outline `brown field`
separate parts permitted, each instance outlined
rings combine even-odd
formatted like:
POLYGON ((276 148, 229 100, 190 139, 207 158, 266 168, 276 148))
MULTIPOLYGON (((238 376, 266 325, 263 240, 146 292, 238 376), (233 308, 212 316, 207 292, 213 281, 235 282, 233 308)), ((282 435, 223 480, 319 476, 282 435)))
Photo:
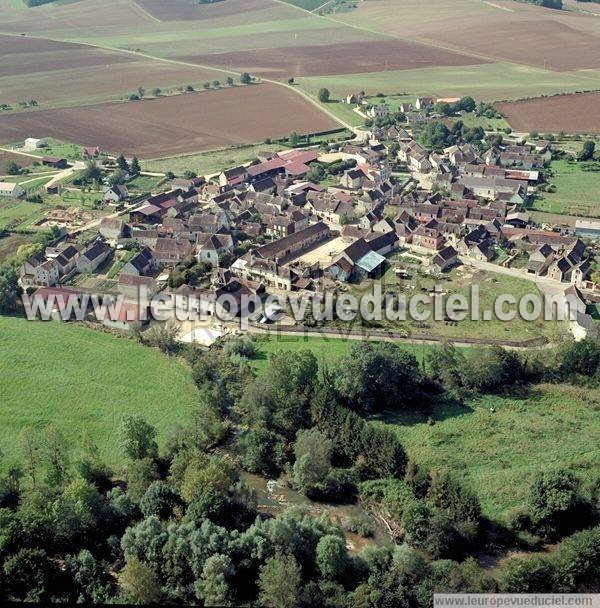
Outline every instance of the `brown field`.
POLYGON ((569 133, 600 134, 600 93, 588 93, 584 94, 565 95, 510 102, 497 103, 496 107, 503 113, 507 121, 516 132, 528 132, 535 131, 556 133, 562 131, 569 133))
POLYGON ((339 124, 321 112, 307 100, 278 85, 262 84, 242 87, 236 87, 129 103, 108 103, 76 108, 37 111, 3 116, 0 120, 0 143, 19 141, 37 132, 41 137, 53 137, 78 143, 93 142, 109 152, 135 154, 143 158, 154 158, 220 148, 242 143, 258 142, 268 137, 275 138, 281 137, 294 130, 300 133, 318 132, 338 128, 339 124))
POLYGON ((84 46, 84 45, 50 41, 25 37, 5 36, 0 35, 0 56, 4 57, 0 65, 0 77, 18 75, 23 76, 29 74, 68 69, 98 66, 104 66, 135 61, 137 58, 118 53, 111 52, 84 46))
POLYGON ((4 175, 4 169, 7 162, 12 161, 16 162, 21 168, 29 167, 35 159, 33 158, 18 154, 14 154, 0 150, 0 175, 4 175))
MULTIPOLYGON (((122 27, 128 25, 151 24, 155 20, 131 0, 108 0, 102 3, 95 0, 81 0, 83 1, 61 4, 47 4, 33 9, 5 10, 3 15, 2 30, 20 33, 25 32, 65 32, 71 30, 77 31, 83 28, 107 28, 122 27)), ((0 11, 7 6, 11 8, 11 0, 0 0, 0 11)))
POLYGON ((600 37, 590 33, 580 31, 560 22, 546 19, 545 20, 516 22, 504 24, 494 24, 493 28, 478 26, 471 28, 461 28, 457 31, 437 32, 436 40, 454 45, 465 51, 479 53, 495 59, 512 61, 517 63, 561 71, 600 68, 600 37))
POLYGON ((216 19, 240 14, 243 18, 248 13, 252 13, 257 10, 272 9, 275 4, 270 0, 223 0, 210 4, 201 4, 194 0, 180 0, 176 2, 172 0, 135 0, 135 2, 156 19, 160 21, 178 21, 216 19))
POLYGON ((448 52, 416 43, 394 40, 384 41, 365 41, 358 43, 341 43, 329 45, 299 46, 292 49, 284 48, 276 48, 250 51, 206 54, 179 58, 186 61, 195 62, 202 65, 211 65, 231 69, 246 70, 256 74, 278 77, 301 76, 313 76, 337 74, 360 73, 423 68, 438 66, 457 66, 486 63, 486 61, 452 52, 448 52))

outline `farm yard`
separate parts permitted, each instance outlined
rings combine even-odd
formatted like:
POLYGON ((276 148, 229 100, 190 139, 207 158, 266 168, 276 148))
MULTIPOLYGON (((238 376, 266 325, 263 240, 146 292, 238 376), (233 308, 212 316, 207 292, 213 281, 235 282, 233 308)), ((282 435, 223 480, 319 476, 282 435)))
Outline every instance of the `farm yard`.
POLYGON ((84 430, 96 441, 103 457, 110 465, 118 465, 120 457, 116 430, 125 414, 139 414, 159 428, 163 437, 166 430, 188 415, 198 401, 198 393, 184 364, 131 341, 72 324, 57 322, 29 322, 22 318, 0 317, 0 372, 3 378, 2 425, 0 432, 0 446, 8 463, 17 456, 18 448, 17 438, 21 429, 29 425, 39 429, 50 423, 57 423, 71 443, 77 442, 84 430), (47 363, 60 360, 60 375, 55 366, 47 363))
POLYGON ((102 104, 70 109, 56 109, 4 116, 0 124, 0 143, 25 139, 31 132, 43 133, 48 136, 79 142, 94 142, 109 152, 134 154, 144 158, 153 158, 224 147, 247 142, 258 142, 265 137, 280 138, 294 130, 300 133, 327 131, 339 127, 338 123, 322 113, 308 101, 285 88, 270 84, 227 88, 136 102, 102 104))
POLYGON ((497 108, 503 113, 507 121, 516 132, 551 132, 556 133, 562 131, 569 133, 600 134, 600 93, 586 93, 574 95, 563 95, 496 104, 497 108))

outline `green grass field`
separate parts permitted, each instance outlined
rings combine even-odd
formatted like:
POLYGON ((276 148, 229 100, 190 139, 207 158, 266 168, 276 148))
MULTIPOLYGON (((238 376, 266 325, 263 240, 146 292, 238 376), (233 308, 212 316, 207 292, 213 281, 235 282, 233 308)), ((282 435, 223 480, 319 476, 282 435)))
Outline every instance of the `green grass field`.
POLYGON ((447 468, 468 482, 479 496, 485 515, 495 519, 503 519, 510 510, 522 506, 526 498, 529 485, 536 472, 548 468, 568 467, 572 469, 586 481, 591 481, 600 471, 600 390, 565 386, 542 385, 533 387, 529 395, 504 397, 489 396, 478 399, 467 407, 444 406, 422 413, 389 413, 378 419, 395 429, 410 454, 421 464, 436 469, 447 468), (427 423, 430 415, 435 424, 427 423))
POLYGON ((28 322, 21 318, 0 317, 0 372, 2 379, 0 446, 7 462, 18 457, 17 438, 23 426, 32 426, 38 429, 51 422, 56 423, 70 441, 75 442, 82 431, 87 430, 97 443, 105 460, 114 466, 120 463, 121 457, 117 445, 117 429, 125 413, 141 415, 158 428, 160 434, 175 423, 184 420, 197 401, 197 391, 185 366, 177 360, 167 358, 161 353, 126 339, 88 329, 77 325, 58 322, 28 322))
POLYGON ((408 94, 413 96, 426 95, 434 95, 445 97, 470 95, 478 99, 493 101, 508 99, 518 99, 532 96, 547 95, 560 92, 575 92, 585 90, 600 89, 600 71, 587 70, 583 73, 577 72, 555 72, 538 68, 506 63, 492 63, 454 67, 436 67, 420 69, 298 78, 297 83, 312 94, 316 94, 321 87, 328 87, 334 97, 342 96, 350 91, 363 90, 372 95, 382 92, 388 95, 408 94))
POLYGON ((557 191, 553 193, 540 193, 532 205, 532 209, 552 213, 600 217, 600 172, 583 171, 579 163, 570 163, 565 160, 557 160, 550 164, 556 176, 547 178, 550 183, 556 185, 557 191))
MULTIPOLYGON (((358 340, 320 337, 296 336, 275 336, 267 339, 258 339, 258 352, 252 362, 252 366, 258 374, 264 373, 268 366, 269 358, 274 354, 281 351, 292 351, 311 350, 320 364, 325 363, 329 365, 348 354, 352 346, 358 342, 358 340)), ((413 353, 419 362, 423 361, 426 356, 435 346, 419 344, 397 343, 400 347, 413 353)))

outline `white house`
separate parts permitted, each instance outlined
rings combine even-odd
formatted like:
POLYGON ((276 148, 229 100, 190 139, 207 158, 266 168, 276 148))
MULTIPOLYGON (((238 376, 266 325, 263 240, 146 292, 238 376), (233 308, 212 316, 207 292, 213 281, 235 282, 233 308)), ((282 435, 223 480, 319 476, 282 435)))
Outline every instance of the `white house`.
POLYGON ((26 194, 23 188, 17 184, 5 182, 0 182, 0 197, 7 197, 18 198, 26 194))
POLYGON ((38 150, 46 145, 45 139, 31 138, 27 138, 24 143, 24 150, 38 150))

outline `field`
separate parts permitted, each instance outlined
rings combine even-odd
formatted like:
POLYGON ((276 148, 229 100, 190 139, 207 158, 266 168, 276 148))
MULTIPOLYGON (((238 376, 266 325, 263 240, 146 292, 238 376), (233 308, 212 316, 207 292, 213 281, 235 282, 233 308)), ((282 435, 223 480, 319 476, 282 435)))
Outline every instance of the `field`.
POLYGON ((565 95, 497 104, 496 106, 504 115, 507 121, 516 132, 529 132, 533 131, 557 133, 561 131, 569 133, 600 134, 600 93, 587 93, 576 95, 565 95))
POLYGON ((266 137, 279 138, 294 130, 300 133, 324 131, 340 127, 335 121, 322 113, 308 101, 281 87, 269 84, 241 86, 135 102, 101 104, 73 109, 60 109, 9 115, 0 120, 0 143, 21 140, 32 133, 86 143, 92 142, 108 152, 134 154, 144 158, 153 158, 224 147, 247 142, 256 142, 266 137))
POLYGON ((571 468, 589 482, 597 475, 600 465, 600 426, 599 422, 600 391, 595 389, 542 385, 532 388, 528 394, 503 397, 487 396, 461 407, 454 405, 439 406, 429 411, 418 413, 388 413, 378 418, 395 429, 410 454, 420 463, 435 469, 448 468, 468 482, 479 497, 486 515, 493 518, 503 519, 511 509, 523 506, 529 485, 535 473, 541 470, 562 467, 571 468), (430 416, 434 423, 428 422, 430 416))
POLYGON ((39 429, 52 422, 57 424, 71 442, 76 441, 83 430, 88 431, 99 446, 102 455, 110 465, 118 465, 122 459, 117 444, 117 429, 125 413, 141 415, 158 428, 161 438, 170 426, 184 419, 198 401, 197 392, 184 365, 155 351, 125 339, 87 329, 77 325, 58 322, 28 322, 24 319, 0 316, 0 372, 3 378, 2 423, 0 430, 0 446, 8 462, 18 457, 18 433, 25 426, 33 426, 39 429))
POLYGON ((335 97, 340 97, 350 91, 363 90, 369 94, 381 92, 388 94, 405 93, 413 96, 430 95, 445 97, 470 95, 482 100, 493 101, 550 95, 560 92, 577 92, 600 88, 600 71, 572 72, 555 72, 534 67, 505 63, 489 63, 485 64, 443 68, 433 67, 424 69, 376 72, 365 74, 344 74, 332 76, 308 77, 298 79, 298 83, 314 95, 322 87, 327 86, 335 97))
POLYGON ((486 61, 412 42, 397 40, 384 40, 382 41, 362 41, 358 53, 355 43, 341 43, 326 45, 299 46, 292 49, 284 48, 274 48, 252 51, 232 52, 180 57, 179 59, 205 65, 209 64, 232 70, 243 70, 265 76, 280 78, 352 73, 364 73, 422 68, 437 66, 449 67, 485 63, 486 61))
POLYGON ((555 175, 548 178, 550 183, 556 185, 556 193, 539 193, 534 202, 532 208, 539 211, 561 214, 568 214, 595 217, 600 217, 600 172, 583 171, 580 164, 568 162, 564 160, 552 161, 551 167, 555 175))
MULTIPOLYGON (((252 366, 258 374, 264 373, 268 366, 268 360, 274 354, 281 351, 293 351, 310 350, 316 357, 320 365, 324 362, 330 365, 342 357, 348 354, 352 346, 357 343, 358 340, 297 336, 276 336, 266 339, 261 338, 257 339, 258 351, 252 362, 252 366)), ((404 343, 397 343, 400 348, 406 349, 413 353, 420 363, 430 350, 437 347, 428 345, 404 343)))

